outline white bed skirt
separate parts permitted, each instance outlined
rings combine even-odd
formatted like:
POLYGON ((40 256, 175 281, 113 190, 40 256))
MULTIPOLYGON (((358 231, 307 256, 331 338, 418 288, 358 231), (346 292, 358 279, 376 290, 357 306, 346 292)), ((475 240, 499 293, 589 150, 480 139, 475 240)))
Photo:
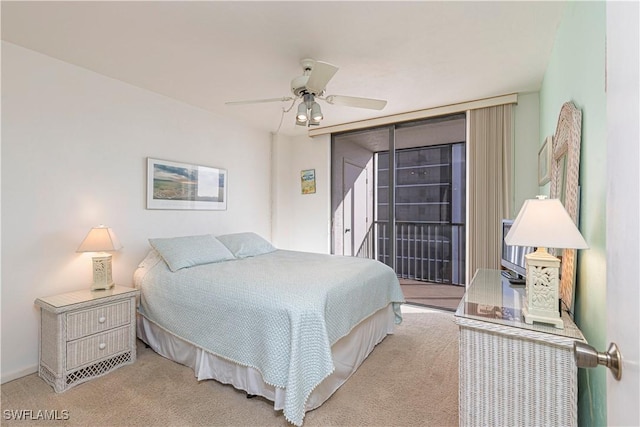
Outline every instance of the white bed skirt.
MULTIPOLYGON (((250 394, 259 395, 273 402, 275 410, 283 410, 285 401, 285 390, 265 383, 259 371, 253 368, 242 366, 208 352, 185 341, 138 314, 137 319, 137 335, 157 353, 169 359, 192 368, 198 380, 213 379, 225 384, 229 384, 250 394)), ((385 308, 381 309, 354 327, 350 333, 336 342, 332 347, 333 362, 335 367, 334 372, 320 383, 313 391, 306 402, 305 410, 309 411, 322 405, 356 370, 371 352, 387 335, 393 333, 395 318, 391 303, 385 308)))

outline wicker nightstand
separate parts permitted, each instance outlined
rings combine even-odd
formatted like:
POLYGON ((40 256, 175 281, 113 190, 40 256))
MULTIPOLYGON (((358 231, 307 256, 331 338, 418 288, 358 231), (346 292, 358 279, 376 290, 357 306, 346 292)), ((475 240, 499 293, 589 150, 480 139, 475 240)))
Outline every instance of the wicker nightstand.
POLYGON ((136 332, 135 325, 136 297, 140 291, 126 287, 116 286, 108 290, 96 291, 84 290, 36 299, 35 304, 41 308, 41 323, 39 369, 39 376, 52 386, 56 392, 62 392, 78 384, 103 375, 121 366, 136 362, 136 332))
POLYGON ((455 314, 455 320, 460 329, 459 390, 459 426, 514 426, 518 425, 557 426, 577 426, 577 368, 573 356, 573 345, 575 341, 584 342, 584 336, 566 313, 562 315, 564 329, 540 323, 526 324, 522 316, 524 287, 511 287, 508 281, 502 277, 499 270, 480 269, 476 273, 455 314))

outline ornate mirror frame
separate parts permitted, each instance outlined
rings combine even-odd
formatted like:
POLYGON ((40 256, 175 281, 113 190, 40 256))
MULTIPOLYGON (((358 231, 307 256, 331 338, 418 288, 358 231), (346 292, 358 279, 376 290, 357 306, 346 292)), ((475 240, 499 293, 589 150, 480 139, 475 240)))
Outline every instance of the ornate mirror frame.
MULTIPOLYGON (((579 177, 581 130, 581 111, 571 102, 566 102, 561 109, 553 141, 553 151, 551 173, 550 197, 560 199, 573 221, 577 224, 579 208, 579 177)), ((574 285, 576 270, 577 251, 573 249, 564 249, 562 252, 560 298, 571 311, 574 299, 574 285)))

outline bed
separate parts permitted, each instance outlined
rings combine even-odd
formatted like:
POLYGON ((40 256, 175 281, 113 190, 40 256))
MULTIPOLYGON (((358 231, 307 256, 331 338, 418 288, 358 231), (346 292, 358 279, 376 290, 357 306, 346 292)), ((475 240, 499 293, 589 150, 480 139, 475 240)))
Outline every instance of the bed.
POLYGON ((138 337, 159 354, 193 369, 198 380, 212 379, 273 401, 275 410, 282 410, 285 418, 294 425, 301 426, 306 412, 321 405, 348 379, 374 348, 401 320, 400 305, 405 301, 396 276, 391 268, 375 260, 276 249, 268 241, 253 233, 238 233, 221 236, 204 235, 150 240, 152 248, 134 274, 134 284, 141 292, 138 314, 138 337))

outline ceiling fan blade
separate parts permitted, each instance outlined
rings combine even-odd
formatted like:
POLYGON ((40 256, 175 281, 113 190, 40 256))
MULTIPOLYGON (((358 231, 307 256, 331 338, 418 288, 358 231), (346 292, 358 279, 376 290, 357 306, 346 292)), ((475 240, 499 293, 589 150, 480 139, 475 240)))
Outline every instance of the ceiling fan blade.
POLYGON ((225 105, 231 105, 229 106, 240 105, 253 104, 258 103, 281 102, 285 102, 290 101, 294 99, 293 97, 283 97, 279 98, 261 99, 253 100, 235 101, 225 102, 225 105))
POLYGON ((329 95, 324 100, 330 104, 339 105, 353 107, 371 109, 378 110, 382 110, 386 105, 387 101, 383 100, 367 98, 363 98, 347 96, 335 95, 329 95))
POLYGON ((316 61, 309 76, 306 86, 307 90, 313 94, 318 95, 322 93, 328 83, 338 70, 338 67, 328 63, 320 61, 316 61))

